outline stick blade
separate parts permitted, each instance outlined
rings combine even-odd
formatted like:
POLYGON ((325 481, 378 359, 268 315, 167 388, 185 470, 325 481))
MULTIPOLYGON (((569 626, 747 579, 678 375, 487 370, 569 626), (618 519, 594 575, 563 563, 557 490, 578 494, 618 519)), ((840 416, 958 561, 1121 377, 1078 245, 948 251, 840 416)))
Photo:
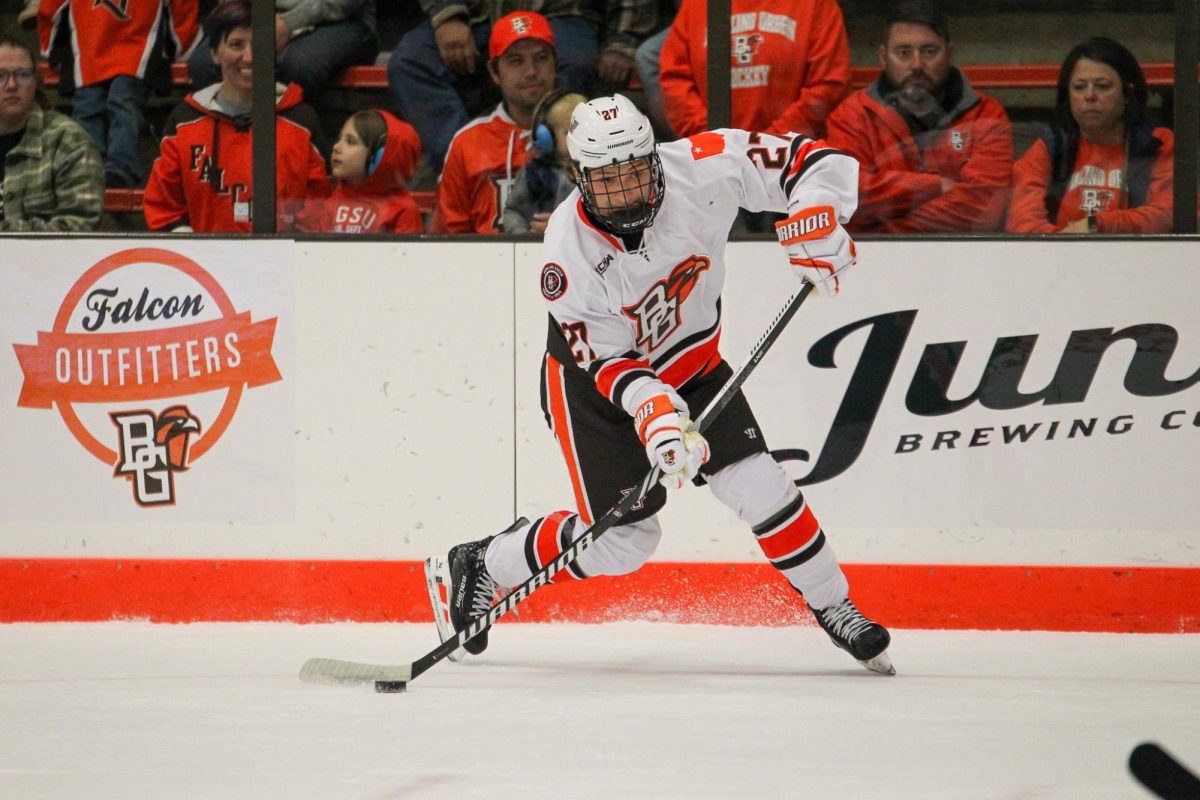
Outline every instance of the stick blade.
POLYGON ((1128 765, 1131 773, 1148 789, 1164 800, 1193 800, 1200 797, 1200 779, 1157 744, 1152 742, 1141 743, 1131 752, 1128 765))
POLYGON ((351 685, 380 682, 395 682, 406 683, 412 680, 412 665, 381 665, 326 658, 310 658, 302 666, 299 677, 304 682, 320 684, 351 685))

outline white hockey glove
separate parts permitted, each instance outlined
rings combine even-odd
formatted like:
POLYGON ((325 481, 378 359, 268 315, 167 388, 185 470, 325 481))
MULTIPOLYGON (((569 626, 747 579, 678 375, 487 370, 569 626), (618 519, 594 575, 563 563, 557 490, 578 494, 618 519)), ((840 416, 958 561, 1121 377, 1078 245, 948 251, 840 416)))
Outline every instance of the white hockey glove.
POLYGON ((660 394, 644 402, 638 409, 634 419, 641 440, 645 446, 649 462, 660 467, 663 472, 659 482, 669 489, 679 489, 697 475, 700 467, 709 459, 709 446, 704 437, 695 429, 688 417, 678 413, 667 394, 660 394))
POLYGON ((812 283, 816 292, 822 296, 834 296, 840 291, 842 274, 856 263, 856 248, 850 236, 838 222, 834 209, 830 206, 815 206, 798 211, 775 225, 778 239, 787 252, 790 264, 797 270, 802 279, 812 283))

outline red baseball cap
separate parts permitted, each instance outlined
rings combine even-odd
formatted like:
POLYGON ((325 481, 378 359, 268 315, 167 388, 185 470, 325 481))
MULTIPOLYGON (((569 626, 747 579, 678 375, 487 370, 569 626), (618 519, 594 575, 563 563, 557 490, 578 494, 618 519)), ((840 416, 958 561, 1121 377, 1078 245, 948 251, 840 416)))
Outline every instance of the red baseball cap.
POLYGON ((494 23, 489 42, 489 59, 495 59, 501 56, 515 43, 524 39, 541 40, 553 48, 555 44, 554 35, 546 18, 537 12, 527 11, 517 11, 509 14, 494 23))

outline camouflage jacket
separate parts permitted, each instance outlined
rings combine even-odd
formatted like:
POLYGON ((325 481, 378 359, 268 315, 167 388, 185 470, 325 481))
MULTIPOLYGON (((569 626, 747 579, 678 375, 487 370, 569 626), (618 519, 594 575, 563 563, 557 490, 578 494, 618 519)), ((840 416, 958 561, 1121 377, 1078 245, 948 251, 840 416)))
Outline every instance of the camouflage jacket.
POLYGON ((6 156, 0 211, 0 232, 36 231, 89 231, 98 228, 103 208, 105 180, 102 159, 86 132, 66 115, 34 107, 21 140, 6 156))

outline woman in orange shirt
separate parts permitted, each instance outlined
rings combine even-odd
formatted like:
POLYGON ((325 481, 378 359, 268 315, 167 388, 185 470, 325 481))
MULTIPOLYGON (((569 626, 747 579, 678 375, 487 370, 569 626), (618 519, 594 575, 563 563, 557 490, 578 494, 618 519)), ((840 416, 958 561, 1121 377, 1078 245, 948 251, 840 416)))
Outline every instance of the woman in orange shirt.
POLYGON ((1146 120, 1148 89, 1143 73, 1133 54, 1116 41, 1103 37, 1090 39, 1072 49, 1060 69, 1056 107, 1061 122, 1014 164, 1012 193, 1006 230, 1019 233, 1158 233, 1171 231, 1173 214, 1173 134, 1167 129, 1150 125, 1146 120))

